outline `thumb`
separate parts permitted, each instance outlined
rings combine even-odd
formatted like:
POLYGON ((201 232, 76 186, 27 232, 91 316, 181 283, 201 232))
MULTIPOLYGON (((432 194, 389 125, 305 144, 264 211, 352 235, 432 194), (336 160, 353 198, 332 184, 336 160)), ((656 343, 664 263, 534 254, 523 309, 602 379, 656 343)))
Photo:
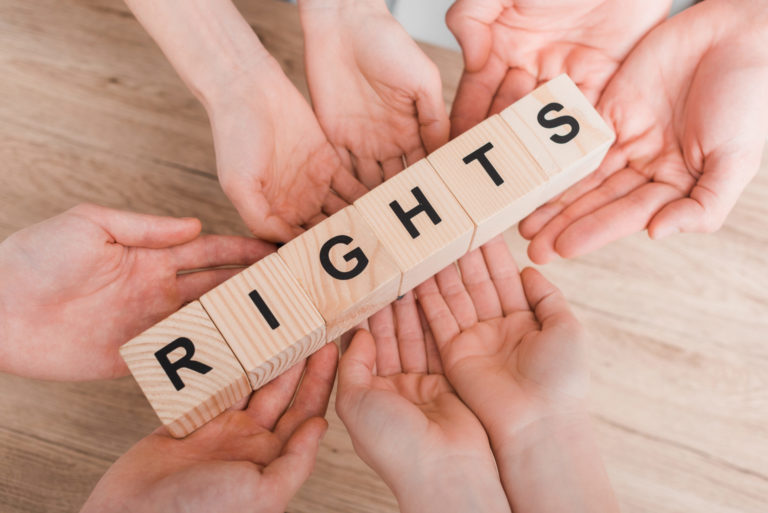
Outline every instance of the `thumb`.
POLYGON ((272 492, 270 498, 275 510, 284 511, 287 504, 309 477, 313 469, 320 442, 328 427, 327 423, 323 418, 314 417, 305 421, 292 435, 287 441, 280 456, 270 463, 263 471, 263 475, 268 484, 268 489, 272 492))
POLYGON ((446 24, 461 46, 466 70, 472 72, 480 70, 488 60, 492 46, 492 34, 490 25, 502 13, 504 6, 500 0, 457 0, 446 13, 446 24))
POLYGON ((351 392, 356 389, 369 387, 373 376, 376 354, 376 346, 372 335, 368 331, 361 329, 356 332, 341 359, 339 365, 338 377, 339 381, 338 398, 343 403, 351 392))
POLYGON ((442 83, 439 72, 436 66, 430 62, 430 69, 427 80, 423 84, 416 98, 416 107, 420 129, 420 135, 427 153, 432 152, 449 141, 450 123, 442 94, 442 83))
POLYGON ((199 220, 194 218, 178 218, 150 215, 117 210, 93 204, 81 204, 70 210, 71 214, 84 217, 95 223, 108 233, 115 242, 127 246, 151 248, 164 248, 186 243, 196 238, 201 230, 201 224, 199 220))
POLYGON ((722 226, 744 189, 759 169, 762 144, 758 148, 736 154, 708 156, 705 161, 702 175, 687 196, 669 203, 653 216, 648 226, 649 236, 654 239, 660 239, 679 232, 714 232, 722 226))

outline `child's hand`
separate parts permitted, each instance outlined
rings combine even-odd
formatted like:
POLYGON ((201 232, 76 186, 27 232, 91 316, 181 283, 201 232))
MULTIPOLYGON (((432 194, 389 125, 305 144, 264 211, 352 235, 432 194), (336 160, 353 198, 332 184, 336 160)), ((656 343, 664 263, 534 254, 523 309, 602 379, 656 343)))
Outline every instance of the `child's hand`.
POLYGON ((449 140, 449 121, 443 98, 439 71, 389 12, 383 0, 300 0, 299 4, 305 39, 307 77, 315 111, 326 134, 349 169, 355 169, 357 177, 371 189, 404 168, 403 156, 409 166, 449 140))
POLYGON ((617 508, 590 430, 584 404, 589 378, 583 359, 583 339, 580 325, 572 315, 562 294, 535 269, 526 269, 519 274, 503 239, 498 236, 483 247, 468 254, 459 261, 461 276, 455 266, 451 266, 417 288, 417 295, 435 339, 446 375, 460 397, 480 420, 488 433, 512 510, 516 513, 562 511, 580 512, 613 511, 617 508))
POLYGON ((333 384, 338 353, 335 344, 328 344, 308 359, 303 379, 304 361, 253 394, 244 410, 231 409, 182 440, 172 439, 162 428, 142 440, 119 459, 101 479, 80 513, 123 511, 175 513, 283 512, 290 500, 311 473, 320 441, 327 427, 324 416, 333 384))
POLYGON ((633 50, 606 89, 597 107, 617 132, 617 141, 599 169, 555 200, 537 210, 520 224, 520 233, 531 241, 528 252, 532 260, 542 264, 557 256, 575 257, 645 228, 653 239, 680 232, 713 232, 721 226, 745 187, 757 172, 768 130, 768 12, 764 3, 711 0, 692 7, 657 27, 633 50))
POLYGON ((378 473, 393 491, 403 512, 494 511, 509 512, 485 431, 475 415, 462 403, 446 380, 430 332, 422 332, 422 322, 411 293, 368 319, 371 331, 358 331, 340 362, 336 409, 349 432, 356 451, 364 461, 378 473))
POLYGON ((447 23, 461 45, 464 54, 465 68, 451 114, 452 134, 462 133, 492 114, 498 112, 546 81, 567 72, 592 101, 596 102, 605 85, 630 50, 643 35, 666 16, 672 0, 457 0, 447 14, 447 23))
POLYGON ((78 380, 109 378, 127 374, 127 369, 118 352, 120 345, 240 270, 234 269, 199 271, 177 276, 177 272, 226 265, 247 266, 275 249, 270 245, 253 239, 225 236, 198 236, 202 225, 197 219, 161 217, 119 211, 93 205, 80 205, 60 215, 15 233, 0 244, 0 369, 24 376, 47 379, 78 380))

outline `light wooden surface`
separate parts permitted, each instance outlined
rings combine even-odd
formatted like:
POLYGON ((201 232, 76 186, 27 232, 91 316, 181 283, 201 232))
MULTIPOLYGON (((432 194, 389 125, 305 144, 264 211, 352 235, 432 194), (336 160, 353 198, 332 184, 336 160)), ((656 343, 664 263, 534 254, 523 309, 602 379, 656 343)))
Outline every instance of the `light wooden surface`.
POLYGON ((256 390, 325 344, 325 324, 320 314, 299 285, 283 261, 276 253, 272 253, 202 296, 200 301, 208 314, 247 373, 252 387, 256 390), (249 296, 253 292, 257 293, 277 324, 272 326, 249 296))
POLYGON ((251 392, 248 379, 241 365, 198 300, 193 301, 122 346, 120 352, 132 374, 168 431, 175 437, 183 437, 215 417, 251 392), (155 357, 155 353, 180 338, 185 338, 191 347, 176 347, 165 355, 169 362, 177 362, 184 357, 205 366, 198 370, 184 367, 175 368, 179 383, 174 383, 155 357))
POLYGON ((326 341, 332 341, 382 308, 396 299, 402 274, 390 253, 375 236, 369 226, 354 206, 348 206, 324 220, 278 249, 278 253, 326 322, 326 341), (347 277, 340 279, 332 276, 321 264, 322 247, 330 243, 330 250, 326 253, 330 267, 347 277), (332 242, 334 237, 346 237, 346 241, 332 242))
MULTIPOLYGON (((654 243, 641 233, 584 257, 546 265, 542 271, 563 289, 591 335, 592 411, 606 463, 625 512, 765 513, 768 494, 768 180, 768 158, 761 172, 748 188, 722 230, 714 235, 685 235, 654 243)), ((162 55, 118 0, 0 0, 0 238, 82 201, 160 214, 200 216, 208 233, 243 233, 247 232, 215 181, 213 146, 205 114, 167 64, 162 55)), ((99 477, 120 454, 159 424, 132 377, 110 382, 71 384, 40 382, 0 374, 0 512, 76 512, 99 477)), ((342 425, 333 412, 313 475, 289 507, 290 512, 391 512, 397 508, 385 485, 355 456, 342 425)), ((256 0, 239 3, 265 43, 304 93, 298 13, 291 6, 256 0)), ((462 67, 459 55, 430 49, 445 78, 447 99, 451 99, 462 67)), ((522 266, 526 262, 523 243, 513 234, 509 241, 522 266)))
POLYGON ((474 225, 461 206, 427 161, 422 159, 355 201, 354 205, 372 228, 375 234, 395 260, 403 274, 398 295, 402 295, 438 272, 468 251, 474 230, 474 225), (390 207, 390 202, 397 202, 416 232, 412 235, 390 207), (425 209, 417 200, 412 190, 417 187, 440 220, 436 224, 425 209), (421 206, 412 216, 407 213, 421 206))

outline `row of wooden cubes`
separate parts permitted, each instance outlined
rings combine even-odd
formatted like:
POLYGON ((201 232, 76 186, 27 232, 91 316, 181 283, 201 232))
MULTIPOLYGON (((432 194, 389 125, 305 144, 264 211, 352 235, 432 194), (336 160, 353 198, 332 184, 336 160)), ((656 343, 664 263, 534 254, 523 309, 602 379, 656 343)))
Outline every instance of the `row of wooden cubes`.
POLYGON ((560 75, 498 114, 494 115, 373 190, 348 207, 324 221, 124 345, 120 352, 158 415, 173 436, 184 436, 352 327, 472 249, 478 247, 596 168, 614 140, 613 133, 567 75, 560 75))

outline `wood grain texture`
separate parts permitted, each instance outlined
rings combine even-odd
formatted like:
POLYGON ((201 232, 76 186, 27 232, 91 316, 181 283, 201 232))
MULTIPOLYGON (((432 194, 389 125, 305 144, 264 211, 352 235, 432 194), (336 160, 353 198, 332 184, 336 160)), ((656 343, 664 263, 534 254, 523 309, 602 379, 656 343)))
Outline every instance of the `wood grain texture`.
POLYGON ((325 322, 276 252, 269 255, 201 297, 200 302, 248 375, 252 389, 257 389, 321 347, 325 341, 325 322), (255 291, 274 319, 266 319, 249 295, 255 291))
MULTIPOLYGON (((624 513, 765 513, 768 494, 768 454, 765 431, 768 420, 768 315, 768 271, 768 161, 768 157, 720 231, 709 235, 684 235, 653 243, 640 233, 581 257, 547 264, 541 271, 564 291, 587 330, 592 381, 590 409, 610 475, 624 513)), ((206 115, 120 0, 0 0, 0 159, 0 238, 84 201, 144 212, 201 218, 206 233, 249 233, 216 183, 214 152, 206 115)), ((4 513, 70 513, 78 510, 99 478, 120 455, 158 426, 158 419, 133 378, 85 383, 53 383, 0 374, 0 510, 4 513)), ((393 513, 399 508, 385 484, 355 455, 349 437, 331 405, 328 414, 330 427, 322 442, 314 472, 285 511, 292 513, 393 513)), ((269 0, 238 0, 238 6, 291 79, 304 92, 301 31, 295 6, 269 0)), ((450 104, 463 66, 459 53, 421 45, 442 71, 445 99, 450 104)), ((520 266, 528 265, 524 241, 511 232, 507 239, 520 266)))
POLYGON ((277 252, 303 288, 326 322, 326 341, 332 341, 395 299, 401 280, 401 273, 393 258, 354 206, 349 206, 338 212, 280 248, 277 252), (352 239, 349 243, 341 242, 333 245, 329 253, 329 259, 334 268, 344 273, 353 273, 359 265, 360 271, 355 277, 340 279, 331 276, 321 265, 321 249, 331 238, 343 235, 352 239))
MULTIPOLYGON (((207 422, 251 392, 245 372, 205 311, 199 301, 194 301, 121 346, 120 353, 163 424, 174 437, 183 437, 207 422), (206 365, 210 369, 204 374, 187 368, 179 368, 178 373, 184 388, 177 389, 155 356, 155 352, 165 347, 181 336, 192 342, 194 351, 190 356, 193 361, 206 365)), ((167 354, 168 361, 174 362, 189 354, 181 347, 167 354)))
POLYGON ((398 294, 402 295, 451 263, 468 251, 474 230, 474 225, 461 206, 426 160, 422 159, 374 189, 356 201, 354 205, 362 214, 376 235, 396 261, 403 275, 398 294), (414 215, 407 218, 415 231, 415 238, 398 218, 389 203, 396 201, 402 214, 422 205, 412 192, 415 187, 425 198, 432 210, 428 212, 423 208, 414 215), (429 215, 437 215, 436 222, 429 215))
POLYGON ((541 204, 538 188, 547 181, 547 176, 509 127, 498 115, 493 115, 429 155, 427 159, 471 218, 476 227, 470 249, 475 249, 516 223, 541 204), (496 180, 487 172, 479 158, 466 162, 465 158, 490 144, 492 148, 483 154, 498 175, 496 180))

